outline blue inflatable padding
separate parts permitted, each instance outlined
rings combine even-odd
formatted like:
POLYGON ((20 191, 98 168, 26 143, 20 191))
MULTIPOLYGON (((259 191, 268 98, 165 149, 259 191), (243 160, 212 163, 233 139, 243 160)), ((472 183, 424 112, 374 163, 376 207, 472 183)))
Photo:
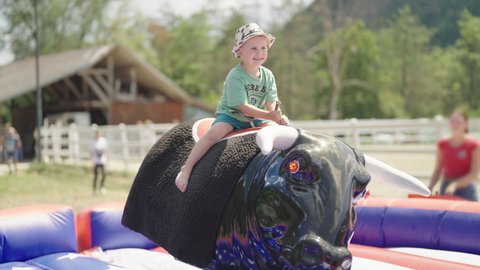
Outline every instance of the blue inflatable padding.
POLYGON ((122 267, 116 266, 100 260, 94 258, 81 255, 74 253, 69 253, 59 253, 42 256, 31 260, 27 261, 27 263, 40 267, 42 269, 69 270, 77 269, 94 270, 107 270, 125 269, 122 267))
POLYGON ((415 247, 431 249, 436 249, 480 254, 480 214, 476 213, 442 210, 431 210, 411 208, 391 207, 357 207, 357 221, 355 229, 355 233, 352 239, 352 243, 380 247, 415 247))
POLYGON ((125 227, 121 224, 121 220, 123 211, 120 210, 116 211, 108 210, 102 211, 92 210, 90 214, 91 222, 92 246, 100 246, 105 250, 123 248, 134 248, 151 249, 157 247, 156 244, 144 236, 125 227))
POLYGON ((0 270, 13 270, 11 269, 18 270, 43 270, 43 269, 33 265, 22 262, 10 262, 6 263, 0 264, 0 270))
POLYGON ((384 245, 384 237, 382 229, 382 225, 385 208, 383 207, 379 207, 371 208, 367 209, 366 207, 356 207, 357 216, 357 220, 352 241, 354 243, 368 243, 372 246, 383 247, 384 245))
POLYGON ((457 212, 450 211, 446 213, 440 222, 438 230, 439 238, 439 245, 444 249, 448 250, 465 252, 477 254, 480 254, 480 214, 457 212))
POLYGON ((439 221, 444 213, 444 211, 432 210, 425 210, 406 208, 386 208, 382 227, 385 240, 384 246, 389 247, 418 247, 434 249, 438 248, 437 244, 438 238, 436 231, 437 225, 439 221))
POLYGON ((75 220, 72 208, 58 208, 54 211, 48 211, 22 215, 23 214, 14 215, 4 218, 0 224, 0 263, 15 261, 24 261, 29 259, 47 254, 61 252, 77 252, 77 243, 75 235, 75 220))

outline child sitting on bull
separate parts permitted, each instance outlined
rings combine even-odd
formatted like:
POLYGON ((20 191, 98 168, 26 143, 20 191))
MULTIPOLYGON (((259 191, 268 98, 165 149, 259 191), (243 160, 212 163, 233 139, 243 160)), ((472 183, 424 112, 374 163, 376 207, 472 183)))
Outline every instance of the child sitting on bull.
POLYGON ((275 41, 274 35, 264 32, 256 23, 250 23, 239 28, 235 34, 235 41, 232 51, 233 55, 241 61, 228 74, 224 83, 224 91, 216 110, 216 118, 208 132, 195 144, 185 164, 181 169, 176 178, 175 183, 178 189, 183 192, 186 190, 190 175, 195 165, 209 149, 231 131, 272 124, 288 125, 289 119, 282 114, 281 110, 277 110, 275 106, 278 101, 275 79, 273 73, 268 69, 262 66, 268 58, 268 51, 275 41))

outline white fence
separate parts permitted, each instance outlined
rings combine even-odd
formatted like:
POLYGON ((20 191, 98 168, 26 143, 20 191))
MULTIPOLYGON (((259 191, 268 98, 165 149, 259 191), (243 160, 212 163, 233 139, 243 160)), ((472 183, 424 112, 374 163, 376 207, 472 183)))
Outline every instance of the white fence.
MULTIPOLYGON (((331 120, 305 121, 293 121, 291 125, 311 132, 325 134, 338 137, 355 147, 366 152, 421 152, 433 154, 436 140, 449 133, 448 119, 437 118, 435 119, 391 119, 359 120, 355 119, 330 121, 331 120)), ((133 164, 139 164, 152 145, 165 133, 176 124, 117 125, 101 126, 77 126, 73 124, 69 126, 52 125, 43 127, 41 133, 42 156, 44 161, 53 162, 84 163, 90 159, 90 147, 94 134, 94 129, 98 128, 107 139, 109 143, 109 159, 119 164, 123 164, 125 171, 133 164)), ((470 131, 475 137, 480 138, 480 119, 470 119, 470 131)))
POLYGON ((90 150, 92 142, 94 138, 94 132, 97 128, 108 141, 109 148, 108 157, 110 161, 119 162, 123 163, 125 170, 129 169, 129 164, 140 162, 151 147, 160 137, 174 126, 174 124, 123 125, 125 124, 116 125, 100 126, 93 125, 91 126, 78 126, 74 124, 67 126, 63 126, 59 124, 44 126, 41 131, 41 147, 42 159, 46 162, 62 163, 65 162, 77 164, 90 160, 90 150))

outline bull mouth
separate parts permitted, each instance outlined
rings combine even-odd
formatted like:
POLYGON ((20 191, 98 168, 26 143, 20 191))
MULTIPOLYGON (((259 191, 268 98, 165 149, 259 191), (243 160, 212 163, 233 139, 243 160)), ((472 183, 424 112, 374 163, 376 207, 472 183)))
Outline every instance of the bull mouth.
POLYGON ((352 264, 352 257, 349 251, 344 247, 334 247, 321 238, 317 236, 308 235, 301 238, 294 247, 284 247, 281 252, 281 260, 288 265, 287 269, 305 269, 320 270, 325 269, 346 270, 351 268, 352 264))

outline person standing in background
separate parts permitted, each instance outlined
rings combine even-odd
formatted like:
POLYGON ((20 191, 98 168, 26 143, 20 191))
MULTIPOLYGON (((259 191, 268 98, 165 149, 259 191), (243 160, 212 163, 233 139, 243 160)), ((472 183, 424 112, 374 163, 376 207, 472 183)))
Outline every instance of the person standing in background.
POLYGON ((107 139, 103 137, 98 129, 95 132, 95 138, 92 142, 90 150, 91 154, 91 158, 93 165, 93 171, 94 175, 93 184, 93 194, 96 195, 100 192, 101 194, 105 194, 106 190, 104 184, 105 186, 106 173, 105 168, 108 158, 108 144, 107 139), (100 172, 101 175, 100 186, 97 185, 97 180, 100 172))
POLYGON ((464 198, 468 200, 478 201, 478 196, 476 188, 476 182, 478 178, 480 170, 480 143, 474 138, 468 135, 468 117, 462 110, 454 110, 450 116, 450 125, 451 133, 450 137, 441 139, 437 143, 437 150, 435 167, 429 185, 429 189, 432 190, 442 175, 442 180, 440 190, 440 195, 452 195, 464 198))
POLYGON ((3 156, 6 163, 9 169, 9 174, 17 173, 17 163, 19 159, 20 153, 22 149, 22 145, 20 137, 13 126, 8 126, 5 134, 4 134, 2 147, 3 149, 3 156))

